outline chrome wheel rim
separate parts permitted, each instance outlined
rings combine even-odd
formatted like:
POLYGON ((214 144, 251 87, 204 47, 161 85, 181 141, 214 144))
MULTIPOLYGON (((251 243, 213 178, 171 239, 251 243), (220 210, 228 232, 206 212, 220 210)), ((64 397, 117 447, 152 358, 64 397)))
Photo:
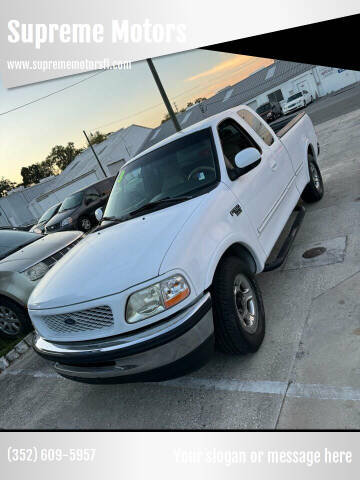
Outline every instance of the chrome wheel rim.
POLYGON ((313 163, 310 163, 310 169, 313 183, 316 189, 320 191, 321 187, 320 177, 316 167, 313 163))
POLYGON ((15 312, 6 306, 0 305, 0 330, 9 335, 15 335, 19 333, 21 326, 20 321, 15 312))
POLYGON ((91 222, 87 219, 83 219, 82 222, 82 228, 85 230, 89 230, 91 227, 91 222))
POLYGON ((234 284, 234 289, 233 289, 235 305, 239 321, 241 326, 247 333, 252 334, 256 332, 258 325, 258 315, 256 299, 253 289, 248 279, 243 274, 239 274, 235 277, 234 284))

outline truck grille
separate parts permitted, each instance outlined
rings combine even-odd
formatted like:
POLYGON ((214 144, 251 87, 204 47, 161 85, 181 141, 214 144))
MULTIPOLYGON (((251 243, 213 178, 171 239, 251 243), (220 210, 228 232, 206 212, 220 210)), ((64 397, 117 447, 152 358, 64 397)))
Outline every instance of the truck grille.
POLYGON ((114 322, 112 311, 109 306, 100 306, 96 308, 63 314, 42 316, 42 319, 49 330, 58 333, 65 333, 80 332, 108 328, 113 326, 114 322))

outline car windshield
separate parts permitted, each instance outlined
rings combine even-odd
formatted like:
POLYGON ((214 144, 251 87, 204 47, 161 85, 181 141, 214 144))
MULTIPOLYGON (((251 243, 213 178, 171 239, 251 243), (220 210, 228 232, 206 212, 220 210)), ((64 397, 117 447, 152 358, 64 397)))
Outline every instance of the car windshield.
POLYGON ((35 233, 26 232, 14 230, 4 230, 0 232, 0 260, 2 260, 11 254, 14 253, 29 244, 37 240, 43 236, 35 233))
POLYGON ((271 109, 271 104, 269 103, 265 103, 267 104, 261 105, 261 106, 257 108, 256 112, 259 114, 269 110, 271 109))
POLYGON ((44 213, 40 218, 38 222, 40 223, 45 222, 46 222, 53 217, 57 210, 59 206, 57 205, 50 207, 49 209, 44 212, 44 213))
POLYGON ((296 94, 295 94, 291 96, 287 99, 287 102, 289 102, 301 97, 302 97, 302 93, 301 92, 296 94))
POLYGON ((59 213, 64 211, 67 210, 73 209, 77 207, 82 204, 84 193, 82 190, 81 192, 77 192, 73 194, 68 197, 63 201, 59 210, 59 213))
POLYGON ((138 158, 121 169, 114 185, 103 218, 120 218, 135 211, 150 203, 163 201, 165 207, 167 201, 182 200, 205 192, 219 180, 218 167, 211 128, 207 128, 185 136, 156 149, 138 158))

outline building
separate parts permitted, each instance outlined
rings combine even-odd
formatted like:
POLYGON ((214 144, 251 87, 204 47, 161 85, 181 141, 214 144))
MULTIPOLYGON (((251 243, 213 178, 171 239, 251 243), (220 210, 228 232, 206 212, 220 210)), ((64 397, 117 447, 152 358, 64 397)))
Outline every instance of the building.
MULTIPOLYGON (((303 89, 308 90, 315 99, 339 90, 350 85, 360 81, 360 72, 292 62, 276 60, 272 65, 257 71, 243 80, 233 85, 223 88, 212 97, 177 115, 181 127, 185 128, 207 117, 240 104, 245 104, 254 109, 269 101, 277 101, 281 104, 291 95, 303 89)), ((174 133, 175 129, 172 122, 168 120, 151 131, 137 154, 174 133)))
POLYGON ((0 227, 9 226, 19 226, 32 224, 37 219, 29 207, 30 203, 37 197, 42 194, 51 189, 56 177, 52 176, 41 180, 40 183, 27 188, 19 187, 9 192, 7 196, 0 198, 0 227))

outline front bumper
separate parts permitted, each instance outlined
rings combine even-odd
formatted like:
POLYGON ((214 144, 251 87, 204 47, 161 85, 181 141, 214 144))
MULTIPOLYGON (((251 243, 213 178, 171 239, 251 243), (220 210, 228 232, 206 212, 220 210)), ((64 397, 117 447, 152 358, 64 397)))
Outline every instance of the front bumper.
POLYGON ((35 342, 34 348, 37 353, 48 360, 55 361, 55 370, 63 376, 71 379, 88 383, 121 383, 137 381, 158 381, 179 376, 202 365, 209 357, 213 349, 213 339, 214 329, 210 294, 207 293, 193 305, 152 327, 105 339, 67 343, 60 343, 50 342, 38 336, 35 342))
POLYGON ((304 106, 306 105, 300 104, 302 105, 297 105, 293 107, 287 109, 283 109, 283 114, 286 115, 290 113, 297 111, 295 110, 299 110, 306 107, 304 106))

